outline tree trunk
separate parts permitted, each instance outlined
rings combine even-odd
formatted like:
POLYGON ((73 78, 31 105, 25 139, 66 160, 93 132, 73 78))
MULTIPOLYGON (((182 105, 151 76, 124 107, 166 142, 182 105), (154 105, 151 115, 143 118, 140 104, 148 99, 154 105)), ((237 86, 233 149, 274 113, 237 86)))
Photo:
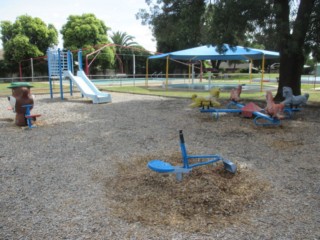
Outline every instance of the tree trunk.
POLYGON ((293 25, 292 32, 290 29, 290 24, 289 20, 290 12, 289 0, 275 0, 276 15, 277 23, 277 30, 279 34, 280 64, 280 75, 278 89, 274 100, 279 101, 283 100, 282 90, 284 86, 291 87, 294 95, 301 95, 301 75, 303 70, 304 60, 304 44, 306 35, 310 22, 310 15, 314 6, 315 0, 301 0, 298 11, 297 17, 293 25))
POLYGON ((286 86, 291 88, 293 92, 294 95, 301 95, 301 75, 303 70, 304 60, 304 56, 301 50, 301 54, 297 53, 289 53, 282 51, 280 53, 281 57, 280 58, 280 77, 279 81, 278 90, 275 99, 280 101, 283 100, 282 91, 283 87, 286 86))
POLYGON ((221 60, 211 60, 211 62, 212 68, 217 70, 218 71, 219 71, 220 63, 221 65, 221 60))

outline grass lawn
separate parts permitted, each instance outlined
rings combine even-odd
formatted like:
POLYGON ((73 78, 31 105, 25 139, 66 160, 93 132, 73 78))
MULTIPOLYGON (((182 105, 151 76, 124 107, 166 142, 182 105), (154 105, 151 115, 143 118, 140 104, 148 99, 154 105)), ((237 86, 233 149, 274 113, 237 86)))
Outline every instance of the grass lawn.
MULTIPOLYGON (((205 97, 209 95, 208 91, 198 91, 194 90, 190 91, 164 90, 160 90, 148 89, 144 87, 138 86, 134 86, 136 87, 131 86, 113 87, 106 86, 104 87, 100 87, 100 90, 114 92, 125 92, 137 94, 157 95, 158 96, 175 97, 190 98, 194 94, 205 97)), ((313 85, 309 84, 302 84, 302 93, 310 93, 309 101, 316 102, 320 102, 320 91, 315 91, 313 85)), ((265 100, 265 91, 258 90, 254 92, 250 91, 251 92, 245 92, 245 91, 241 93, 241 98, 249 100, 265 100)), ((230 96, 230 92, 220 92, 220 99, 228 99, 230 96)), ((272 86, 276 87, 276 85, 268 84, 264 84, 264 86, 272 86)), ((275 95, 277 91, 273 91, 273 95, 275 95)))
MULTIPOLYGON (((117 92, 124 92, 138 94, 155 95, 159 96, 172 97, 191 98, 192 94, 196 94, 199 96, 208 96, 208 91, 190 90, 180 91, 172 89, 168 90, 157 88, 147 88, 143 86, 98 86, 100 90, 104 91, 117 92)), ((302 84, 302 94, 307 92, 310 94, 309 101, 316 102, 320 102, 320 91, 315 90, 313 84, 302 84)), ((241 95, 241 99, 254 100, 265 100, 265 90, 261 91, 260 90, 247 92, 243 91, 241 95)), ((49 84, 41 82, 34 82, 30 84, 34 86, 31 90, 33 94, 50 94, 49 84)), ((11 96, 11 89, 7 88, 11 83, 0 83, 0 96, 11 96)), ((245 80, 240 79, 236 80, 231 80, 223 81, 221 80, 213 82, 235 84, 250 84, 247 79, 245 80)), ((229 99, 230 93, 228 92, 220 92, 220 99, 229 99)), ((55 94, 60 92, 60 88, 58 83, 53 83, 53 90, 55 94)), ((264 83, 263 86, 272 86, 277 87, 277 83, 264 83)), ((69 91, 69 85, 64 85, 64 91, 67 92, 69 91)), ((254 83, 255 85, 259 85, 259 83, 254 83)), ((273 91, 274 96, 275 95, 276 91, 273 91)))
MULTIPOLYGON (((50 90, 49 83, 37 82, 33 82, 29 83, 34 87, 30 91, 34 94, 49 94, 50 92, 50 90)), ((12 92, 12 90, 7 86, 10 86, 10 83, 1 83, 0 86, 0 97, 6 96, 10 96, 12 92)), ((58 93, 60 92, 60 88, 58 83, 54 83, 53 86, 53 91, 54 93, 58 93)), ((69 86, 64 86, 63 88, 65 92, 69 91, 69 86)))

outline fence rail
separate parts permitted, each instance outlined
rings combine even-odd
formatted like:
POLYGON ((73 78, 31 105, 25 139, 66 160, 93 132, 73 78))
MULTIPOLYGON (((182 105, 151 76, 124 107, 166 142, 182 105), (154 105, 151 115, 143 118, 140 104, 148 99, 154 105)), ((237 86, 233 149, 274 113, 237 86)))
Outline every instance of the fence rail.
MULTIPOLYGON (((166 74, 161 73, 153 73, 149 74, 147 79, 145 74, 106 74, 92 75, 94 74, 88 76, 92 81, 99 84, 121 85, 130 85, 134 86, 137 84, 141 85, 146 83, 144 82, 148 79, 148 83, 158 83, 166 80, 166 74)), ((219 80, 227 81, 232 80, 248 80, 252 79, 256 82, 261 80, 261 74, 252 74, 252 75, 244 73, 229 73, 227 74, 218 74, 209 76, 208 74, 198 74, 193 77, 195 81, 209 80, 209 77, 212 81, 219 80)), ((13 77, 0 78, 0 83, 10 83, 19 81, 30 82, 49 82, 49 76, 45 76, 23 77, 15 76, 13 77)), ((184 73, 180 74, 168 74, 168 81, 182 80, 186 82, 191 81, 192 77, 188 74, 184 73)), ((301 83, 310 83, 315 82, 319 83, 319 76, 315 77, 314 75, 305 75, 301 76, 301 83)), ((280 75, 275 74, 264 74, 264 80, 269 80, 276 81, 280 75)), ((54 77, 53 80, 59 80, 59 77, 54 77)))

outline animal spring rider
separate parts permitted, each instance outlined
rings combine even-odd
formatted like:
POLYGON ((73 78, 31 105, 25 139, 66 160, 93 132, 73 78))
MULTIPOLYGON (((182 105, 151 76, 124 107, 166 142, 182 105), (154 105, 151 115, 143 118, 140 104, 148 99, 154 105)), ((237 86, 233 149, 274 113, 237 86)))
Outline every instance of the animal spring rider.
POLYGON ((28 126, 29 128, 33 128, 32 121, 36 121, 36 117, 40 117, 42 115, 36 114, 38 115, 31 115, 31 111, 34 105, 34 98, 31 94, 30 89, 32 87, 29 83, 25 82, 17 82, 15 83, 11 83, 11 84, 8 88, 12 88, 12 96, 7 97, 10 103, 11 107, 11 108, 16 114, 15 120, 15 124, 18 126, 28 126))
POLYGON ((289 87, 283 87, 283 96, 285 99, 282 103, 286 106, 293 108, 293 107, 298 108, 298 107, 306 104, 308 100, 309 96, 308 92, 303 95, 294 96, 293 93, 292 89, 289 87))
POLYGON ((242 85, 237 85, 239 86, 235 89, 233 88, 230 93, 230 100, 234 102, 239 102, 241 93, 242 91, 242 85))
POLYGON ((206 106, 209 110, 210 107, 218 107, 221 105, 217 100, 218 97, 219 99, 220 89, 214 88, 213 87, 210 91, 210 96, 208 97, 204 97, 198 96, 195 94, 193 94, 191 98, 193 102, 188 106, 192 108, 196 107, 200 107, 205 108, 206 106))
POLYGON ((216 163, 214 162, 222 161, 225 169, 226 170, 232 173, 236 173, 237 166, 229 160, 224 159, 219 155, 188 155, 186 148, 183 133, 181 129, 179 132, 180 143, 180 147, 182 156, 182 160, 183 166, 174 166, 167 162, 160 160, 151 160, 147 165, 150 169, 156 172, 161 173, 171 173, 176 174, 176 178, 178 181, 182 181, 183 174, 189 173, 195 167, 211 164, 216 163), (192 159, 208 159, 210 160, 195 163, 191 164, 188 161, 192 159))
POLYGON ((266 91, 266 99, 267 105, 264 110, 265 110, 266 113, 273 118, 277 118, 277 119, 281 120, 285 118, 284 113, 284 109, 285 105, 282 103, 277 104, 277 103, 274 102, 273 96, 271 91, 266 91))
POLYGON ((283 97, 286 99, 281 103, 285 105, 285 107, 284 112, 290 117, 292 116, 293 112, 296 112, 301 110, 300 107, 306 104, 308 100, 309 96, 308 92, 303 95, 294 96, 291 88, 286 86, 284 87, 283 88, 283 97))

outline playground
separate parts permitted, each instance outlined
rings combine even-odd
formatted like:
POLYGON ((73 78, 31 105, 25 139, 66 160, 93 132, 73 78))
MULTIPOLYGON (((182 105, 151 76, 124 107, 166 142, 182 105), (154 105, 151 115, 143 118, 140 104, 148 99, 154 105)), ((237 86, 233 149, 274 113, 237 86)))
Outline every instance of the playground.
MULTIPOLYGON (((251 121, 236 114, 224 114, 217 121, 209 115, 188 107, 192 99, 152 96, 111 92, 113 103, 93 104, 91 99, 81 97, 78 91, 71 96, 65 93, 65 100, 61 100, 58 94, 52 100, 50 95, 36 95, 33 112, 42 114, 36 123, 36 128, 19 127, 14 124, 14 114, 6 109, 9 103, 6 97, 0 97, 1 151, 0 155, 1 171, 1 239, 205 239, 261 239, 316 239, 320 237, 319 220, 320 179, 319 175, 320 105, 311 101, 291 118, 283 121, 280 127, 258 127, 251 121), (182 164, 179 146, 179 130, 183 130, 185 140, 189 154, 218 154, 230 160, 238 166, 235 175, 225 171, 219 162, 213 165, 200 166, 184 176, 182 181, 177 181, 174 174, 160 174, 149 169, 146 164, 153 159, 162 159, 174 165, 182 164)), ((265 101, 256 103, 264 107, 265 101)))

